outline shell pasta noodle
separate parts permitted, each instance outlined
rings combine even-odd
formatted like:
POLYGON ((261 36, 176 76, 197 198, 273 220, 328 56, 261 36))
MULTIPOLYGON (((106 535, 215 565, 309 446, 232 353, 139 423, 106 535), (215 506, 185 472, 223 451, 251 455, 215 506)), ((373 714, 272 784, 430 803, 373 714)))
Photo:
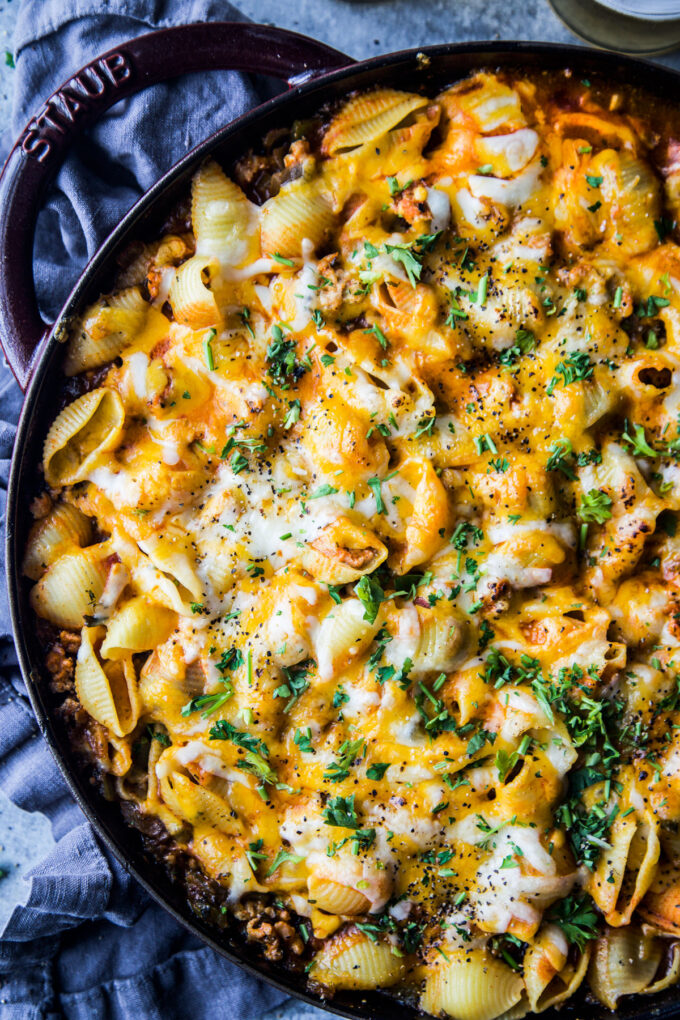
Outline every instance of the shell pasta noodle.
POLYGON ((433 97, 386 88, 357 94, 270 138, 231 166, 203 163, 170 233, 130 247, 115 285, 73 323, 66 347, 62 393, 44 444, 44 489, 36 494, 23 568, 56 704, 76 753, 200 914, 229 937, 258 943, 266 959, 299 972, 323 996, 381 989, 433 1016, 470 1020, 518 1018, 590 993, 607 1008, 674 986, 680 967, 680 140, 662 103, 561 72, 525 74, 482 70, 433 97))

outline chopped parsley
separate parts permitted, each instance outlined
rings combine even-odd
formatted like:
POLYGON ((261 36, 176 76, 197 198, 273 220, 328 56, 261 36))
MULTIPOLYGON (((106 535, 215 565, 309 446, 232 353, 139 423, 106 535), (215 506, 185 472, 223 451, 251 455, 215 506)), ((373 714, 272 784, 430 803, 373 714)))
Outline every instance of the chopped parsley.
POLYGON ((266 874, 266 877, 270 877, 284 862, 299 863, 304 860, 304 856, 292 853, 292 852, 280 849, 266 874))
POLYGON ((580 800, 573 800, 561 805, 555 812, 556 821, 565 829, 577 862, 584 865, 592 871, 596 866, 602 849, 611 849, 608 837, 611 826, 618 812, 618 805, 614 806, 611 810, 607 810, 607 805, 601 800, 588 809, 580 800))
POLYGON ((281 667, 285 682, 275 689, 273 693, 273 698, 285 698, 289 699, 284 709, 284 713, 289 713, 304 692, 309 688, 310 684, 308 677, 313 661, 308 660, 297 665, 288 667, 281 667))
POLYGON ((249 843, 249 849, 244 853, 252 870, 255 873, 257 869, 257 865, 258 861, 267 859, 267 854, 262 852, 264 842, 261 838, 256 841, 249 843))
POLYGON ((295 263, 290 259, 285 257, 278 252, 274 252, 272 256, 273 259, 279 263, 288 267, 293 267, 295 263))
POLYGON ((327 496, 336 494, 339 490, 331 485, 327 483, 322 485, 309 496, 309 500, 320 498, 327 496))
POLYGON ((363 330, 365 334, 373 335, 378 341, 380 345, 383 349, 387 349, 389 345, 389 342, 382 331, 379 325, 375 323, 368 329, 363 330))
POLYGON ((210 739, 215 740, 227 740, 246 750, 256 754, 260 754, 264 757, 269 757, 269 751, 266 745, 261 739, 246 731, 239 731, 229 722, 225 720, 220 720, 213 724, 209 732, 210 739))
POLYGON ((597 937, 599 933, 598 926, 598 915, 591 897, 585 893, 572 893, 555 903, 547 914, 547 918, 561 928, 569 943, 577 946, 582 952, 587 942, 597 937))
POLYGON ((536 342, 534 334, 528 330, 521 328, 516 331, 514 344, 502 351, 499 357, 499 361, 503 366, 508 367, 513 366, 519 357, 532 351, 536 347, 536 342))
POLYGON ((214 371, 215 367, 212 345, 212 341, 216 335, 216 329, 210 329, 207 335, 203 340, 202 344, 206 365, 209 371, 214 371))
POLYGON ((342 684, 339 684, 336 689, 333 696, 332 703, 332 708, 340 708, 343 704, 348 703, 350 699, 342 684))
POLYGON ((639 457, 657 458, 658 454, 649 444, 646 439, 645 430, 643 426, 634 423, 631 425, 626 421, 622 438, 623 442, 631 446, 633 455, 639 457))
MULTIPOLYGON (((384 252, 391 256, 393 260, 401 264, 405 271, 411 286, 415 287, 417 282, 421 277, 423 267, 422 260, 425 253, 430 250, 439 236, 440 231, 429 235, 422 235, 411 243, 394 244, 384 243, 384 252)), ((375 255, 379 254, 377 250, 372 246, 375 255)))
POLYGON ((450 302, 451 302, 448 314, 445 320, 445 325, 453 328, 456 324, 456 320, 467 320, 469 317, 468 313, 463 310, 456 295, 450 292, 450 302))
POLYGON ((421 419, 414 434, 414 438, 418 438, 422 435, 432 436, 436 419, 436 415, 431 415, 421 419))
POLYGON ((225 703, 234 695, 234 688, 231 680, 223 678, 219 681, 223 686, 223 690, 215 692, 211 694, 196 696, 181 708, 181 716, 187 717, 196 712, 201 711, 203 718, 207 718, 216 711, 222 708, 225 703))
POLYGON ((413 250, 413 246, 408 244, 399 244, 397 245, 385 244, 385 252, 391 256, 394 260, 402 265, 406 273, 411 286, 415 288, 417 281, 421 280, 422 266, 421 256, 413 250))
POLYGON ((254 774, 262 783, 279 786, 276 774, 266 759, 269 757, 269 749, 263 740, 246 731, 240 731, 226 720, 222 719, 213 724, 209 732, 210 740, 228 740, 244 750, 244 755, 237 763, 237 768, 254 774))
POLYGON ((301 412, 301 404, 299 399, 295 399, 289 402, 289 408, 283 425, 284 429, 288 430, 299 420, 301 412))
POLYGON ((386 509, 381 490, 381 480, 377 477, 368 478, 367 484, 373 493, 376 503, 376 512, 379 514, 386 514, 386 509))
POLYGON ((551 453, 546 465, 547 471, 559 471, 572 481, 576 481, 576 476, 572 468, 574 458, 572 444, 568 439, 564 438, 554 443, 551 449, 551 453))
POLYGON ((266 355, 269 375, 272 381, 283 389, 287 389, 291 382, 297 382, 307 370, 306 366, 300 363, 296 356, 296 343, 291 339, 285 339, 281 325, 275 324, 271 328, 272 340, 267 348, 266 355))
POLYGON ((216 665, 218 671, 223 674, 227 672, 243 666, 244 662, 243 656, 240 650, 233 647, 223 652, 216 665))
POLYGON ((637 306, 635 311, 638 318, 648 318, 655 317, 660 309, 668 306, 671 302, 666 298, 651 294, 647 299, 640 302, 637 306))
POLYGON ((301 752, 306 753, 315 753, 312 744, 312 735, 311 728, 307 727, 304 731, 299 728, 296 728, 294 736, 294 744, 299 747, 301 752))
POLYGON ((359 752, 365 747, 363 737, 353 741, 346 740, 342 743, 338 751, 338 760, 330 762, 323 775, 324 780, 335 782, 339 782, 349 777, 350 773, 350 767, 356 759, 360 756, 359 752))
POLYGON ((561 379, 563 385, 566 386, 574 382, 586 380, 592 376, 594 367, 587 352, 571 352, 566 358, 558 363, 546 390, 547 395, 551 395, 561 379))
POLYGON ((476 545, 483 540, 483 531, 479 528, 466 521, 462 521, 457 524, 451 536, 450 541, 454 548, 460 551, 466 550, 471 542, 476 545))
POLYGON ((242 322, 252 339, 255 339, 255 334, 253 330, 252 326, 250 322, 250 311, 247 307, 243 307, 240 313, 240 315, 242 322))
POLYGON ((364 612, 363 619, 372 624, 377 617, 381 604, 385 598, 385 593, 379 582, 374 577, 364 574, 354 588, 354 591, 364 607, 364 612))
POLYGON ((577 513, 582 522, 602 524, 611 518, 611 508, 613 501, 603 490, 592 489, 582 495, 581 502, 577 509, 577 513))
POLYGON ((359 829, 359 823, 354 805, 355 795, 353 794, 345 798, 341 796, 330 798, 322 813, 326 825, 354 829, 359 829))

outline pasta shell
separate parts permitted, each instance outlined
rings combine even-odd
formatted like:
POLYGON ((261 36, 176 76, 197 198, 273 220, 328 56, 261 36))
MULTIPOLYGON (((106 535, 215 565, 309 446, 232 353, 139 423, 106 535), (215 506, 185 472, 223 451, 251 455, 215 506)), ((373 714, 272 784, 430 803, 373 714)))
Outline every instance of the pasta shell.
POLYGON ((465 636, 465 624, 450 615, 443 617, 424 610, 420 615, 421 633, 416 653, 412 658, 414 672, 450 672, 454 667, 457 653, 461 647, 465 636))
POLYGON ((680 977, 680 944, 676 943, 672 947, 670 957, 670 962, 665 975, 661 977, 646 988, 639 994, 651 995, 655 995, 669 987, 675 985, 678 981, 680 977))
POLYGON ((303 239, 310 240, 315 250, 329 233, 335 219, 330 200, 303 177, 284 186, 278 194, 264 203, 261 213, 261 246, 263 254, 295 258, 301 257, 303 239))
POLYGON ((131 287, 96 303, 87 309, 83 317, 71 332, 64 367, 66 376, 72 376, 85 370, 103 365, 113 360, 134 340, 136 334, 142 329, 149 307, 138 287, 131 287))
POLYGON ((103 635, 103 627, 89 628, 85 627, 82 631, 81 643, 78 654, 75 672, 75 686, 78 697, 84 709, 95 719, 118 737, 123 737, 134 729, 140 712, 140 704, 134 667, 130 656, 119 662, 100 662, 95 651, 95 644, 103 635))
POLYGON ((362 575, 375 569, 387 558, 387 549, 375 533, 366 528, 353 524, 347 517, 342 517, 325 527, 302 555, 302 566, 316 579, 324 583, 340 585, 358 580, 362 575))
POLYGON ((587 888, 604 914, 608 924, 616 927, 629 923, 633 912, 649 888, 655 876, 660 850, 658 826, 652 816, 640 818, 634 813, 624 817, 617 817, 612 827, 609 838, 611 848, 603 851, 596 869, 589 880, 587 888))
POLYGON ((373 942, 355 930, 347 933, 342 933, 327 942, 315 958, 311 973, 314 980, 333 988, 358 989, 366 989, 388 987, 397 981, 404 969, 404 965, 399 958, 392 953, 390 945, 383 942, 373 942))
POLYGON ((210 825, 229 835, 237 835, 241 830, 241 825, 232 808, 218 795, 191 781, 188 777, 177 771, 173 771, 160 778, 160 794, 164 802, 179 817, 184 819, 193 825, 210 825))
POLYGON ((680 864, 674 865, 665 865, 659 872, 649 891, 640 906, 640 915, 653 924, 664 931, 680 935, 680 864))
POLYGON ((639 138, 632 126, 624 119, 617 120, 609 119, 605 116, 583 110, 575 111, 560 111, 555 121, 555 126, 562 134, 576 136, 577 130, 584 131, 589 134, 593 133, 599 137, 600 142, 612 146, 617 149, 626 149, 633 150, 639 145, 639 138))
POLYGON ((660 182, 647 162, 624 150, 605 149, 590 161, 590 174, 604 178, 599 189, 607 207, 607 236, 612 238, 617 254, 626 257, 644 253, 659 243, 654 221, 660 214, 660 182))
POLYGON ((594 379, 582 388, 583 415, 585 428, 590 428, 613 409, 617 400, 616 392, 612 386, 605 386, 596 379, 594 379))
POLYGON ((219 266, 214 256, 202 255, 194 255, 177 268, 168 296, 176 321, 196 329, 215 326, 219 323, 220 316, 214 293, 207 285, 218 272, 219 266))
POLYGON ((311 918, 313 932, 316 938, 324 940, 338 930, 344 922, 340 916, 330 914, 312 907, 311 918))
POLYGON ((394 567, 398 573, 403 574, 428 560, 435 552, 441 542, 441 530, 447 527, 449 519, 449 510, 447 493, 430 462, 425 460, 413 460, 403 465, 400 471, 400 476, 414 486, 416 492, 411 513, 407 523, 404 547, 393 557, 394 567))
POLYGON ((370 908, 370 900, 357 890, 329 879, 312 875, 308 878, 309 899, 317 908, 333 914, 344 915, 363 914, 370 908))
POLYGON ((633 925, 609 930, 597 940, 588 971, 588 978, 592 992, 609 1009, 616 1010, 618 1001, 622 996, 638 994, 650 986, 653 981, 663 957, 663 944, 661 939, 645 935, 633 925))
POLYGON ((440 98, 450 118, 460 123, 466 121, 483 133, 495 132, 502 127, 515 128, 524 126, 526 122, 522 111, 519 94, 494 75, 483 73, 468 79, 443 94, 440 98))
POLYGON ((157 739, 152 739, 149 754, 147 776, 147 796, 144 806, 145 813, 157 816, 161 819, 166 828, 171 835, 177 835, 185 826, 185 822, 167 805, 160 798, 160 784, 157 771, 157 766, 160 759, 165 754, 172 759, 175 753, 175 747, 165 748, 157 739))
POLYGON ((117 287, 125 288, 146 283, 151 293, 154 289, 153 285, 160 277, 159 270, 169 266, 176 265, 185 258, 193 253, 194 248, 192 235, 183 236, 168 234, 159 241, 149 244, 140 245, 135 248, 136 254, 120 273, 116 281, 117 287))
POLYGON ((176 583, 155 567, 149 558, 142 552, 137 543, 130 540, 123 532, 115 530, 112 540, 113 549, 127 566, 136 590, 147 597, 149 603, 158 603, 184 615, 191 615, 190 607, 182 599, 176 583))
POLYGON ((628 398, 634 401, 652 401, 656 402, 661 395, 661 391, 671 387, 675 368, 675 358, 667 356, 664 352, 645 352, 631 362, 620 367, 617 373, 617 382, 628 398))
MULTIPOLYGON (((165 749, 162 739, 156 739, 156 734, 168 737, 164 727, 156 725, 151 725, 150 730, 151 737, 147 765, 147 793, 144 808, 146 814, 157 814, 159 803, 158 779, 156 773, 156 766, 165 749)), ((170 752, 174 751, 171 746, 170 752)))
POLYGON ((23 573, 33 580, 38 580, 44 570, 72 546, 78 547, 87 545, 92 539, 92 530, 91 521, 75 507, 67 503, 59 503, 52 510, 48 516, 36 522, 31 529, 22 566, 23 573))
POLYGON ((388 452, 382 439, 367 439, 365 420, 337 394, 335 399, 327 402, 318 401, 310 409, 302 424, 302 443, 320 470, 329 475, 342 467, 363 472, 368 476, 385 471, 388 461, 388 452))
MULTIPOLYGON (((189 694, 184 685, 175 675, 169 676, 167 667, 161 671, 159 657, 156 653, 152 653, 140 671, 139 688, 140 696, 145 713, 161 716, 165 720, 172 721, 173 727, 181 721, 181 708, 196 694, 189 694)), ((202 688, 197 694, 204 694, 202 688)))
POLYGON ((494 1020, 516 1006, 521 1000, 524 988, 523 979, 509 967, 481 949, 475 949, 468 952, 461 950, 447 953, 449 961, 436 962, 426 980, 425 989, 420 1001, 421 1008, 436 1015, 442 1011, 458 1020, 494 1020))
POLYGON ((47 483, 54 487, 73 484, 84 479, 100 454, 111 450, 118 444, 124 424, 125 413, 120 396, 116 391, 103 387, 84 394, 62 410, 51 426, 45 441, 43 451, 43 464, 47 483))
POLYGON ((329 679, 345 666, 368 646, 381 625, 381 612, 371 624, 364 619, 365 608, 358 598, 351 598, 334 607, 322 621, 317 641, 317 657, 319 674, 322 679, 329 679))
POLYGON ((589 188, 586 176, 598 176, 597 170, 590 167, 589 160, 578 151, 582 148, 579 139, 565 138, 561 145, 561 164, 556 171, 553 180, 553 196, 556 226, 565 233, 566 239, 575 249, 593 245, 599 237, 599 218, 603 215, 593 208, 596 199, 600 201, 599 195, 593 196, 593 189, 589 188))
POLYGON ((554 925, 547 924, 543 927, 526 953, 523 962, 523 974, 530 1007, 533 1012, 541 1012, 570 998, 585 978, 592 946, 587 944, 584 952, 580 953, 576 965, 568 964, 568 944, 562 931, 554 925))
POLYGON ((267 891, 255 879, 249 864, 234 836, 227 835, 213 828, 202 825, 195 829, 191 846, 191 852, 197 859, 208 876, 229 888, 227 903, 236 904, 244 895, 267 891))
POLYGON ((426 336, 438 317, 438 305, 432 289, 424 284, 416 284, 413 288, 409 283, 393 281, 389 281, 376 288, 371 301, 383 317, 389 330, 388 335, 395 333, 404 337, 415 349, 426 336))
POLYGON ((88 728, 88 738, 92 747, 93 753, 101 767, 102 772, 115 776, 124 776, 129 772, 132 763, 131 756, 131 747, 129 737, 120 738, 93 719, 88 728))
POLYGON ((540 140, 538 135, 532 128, 521 128, 516 131, 505 134, 479 138, 476 142, 476 153, 480 165, 492 164, 495 176, 507 177, 523 169, 534 156, 540 140))
POLYGON ((251 216, 250 203, 241 189, 229 178, 215 161, 210 160, 199 169, 192 181, 192 223, 196 241, 196 255, 218 258, 221 263, 231 265, 239 264, 248 254, 248 235, 251 216))
POLYGON ((390 281, 373 288, 371 302, 380 312, 389 330, 388 335, 396 334, 404 338, 408 345, 428 358, 436 360, 444 360, 451 356, 451 348, 447 339, 434 328, 439 314, 439 307, 433 291, 429 286, 418 284, 413 288, 409 283, 390 281))
POLYGON ((101 653, 104 657, 115 660, 123 658, 129 654, 153 649, 164 642, 176 626, 177 616, 174 611, 156 603, 151 603, 142 597, 136 597, 125 603, 108 622, 106 636, 102 645, 101 653))
POLYGON ((175 579, 183 597, 188 594, 193 601, 201 601, 203 595, 202 588, 193 563, 193 557, 189 551, 189 541, 188 537, 170 533, 170 529, 166 529, 162 537, 156 536, 150 539, 139 542, 140 548, 146 553, 157 568, 175 579), (181 592, 182 587, 185 591, 181 592))
POLYGON ((334 117, 325 133, 322 144, 322 152, 326 155, 334 155, 343 150, 351 149, 377 139, 396 126, 411 113, 427 105, 427 98, 392 89, 379 89, 373 92, 359 94, 351 98, 334 117))
POLYGON ((103 563, 103 557, 108 551, 99 546, 92 546, 88 549, 63 555, 52 564, 32 589, 30 595, 31 606, 38 615, 63 628, 78 629, 83 625, 84 617, 92 611, 104 589, 109 568, 103 563))
POLYGON ((119 777, 115 785, 119 787, 122 777, 127 775, 132 767, 132 751, 129 737, 118 738, 114 733, 108 733, 108 762, 106 770, 114 776, 119 777))
POLYGON ((525 323, 528 329, 539 327, 544 318, 540 301, 531 289, 522 285, 522 280, 510 280, 506 277, 501 280, 495 280, 493 289, 488 295, 484 303, 475 302, 466 307, 470 324, 474 327, 475 336, 479 343, 497 350, 510 346, 515 337, 514 324, 517 321, 525 323))
POLYGON ((197 543, 202 557, 201 568, 216 595, 222 596, 228 592, 233 586, 243 568, 242 558, 236 549, 225 548, 225 544, 221 537, 207 535, 197 543))

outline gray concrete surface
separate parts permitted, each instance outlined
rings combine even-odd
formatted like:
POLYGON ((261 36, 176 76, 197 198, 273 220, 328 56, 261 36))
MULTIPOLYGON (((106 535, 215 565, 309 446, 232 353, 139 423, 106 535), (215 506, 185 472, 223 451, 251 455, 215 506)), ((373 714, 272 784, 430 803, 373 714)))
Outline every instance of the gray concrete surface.
MULTIPOLYGON (((536 39, 563 42, 575 40, 554 14, 546 0, 378 0, 374 2, 353 2, 345 0, 232 0, 252 20, 267 22, 314 36, 359 59, 389 51, 430 44, 469 39, 536 39)), ((53 839, 43 816, 19 811, 0 793, 0 901, 0 927, 26 889, 21 876, 50 849, 53 839)), ((8 130, 12 86, 12 69, 6 61, 5 52, 12 52, 12 36, 19 0, 0 0, 0 137, 8 130)), ((330 1014, 292 1002, 266 1015, 267 1020, 321 1020, 330 1014)), ((680 67, 680 53, 663 57, 664 62, 680 67)), ((254 1008, 253 1018, 264 1019, 254 1008)))

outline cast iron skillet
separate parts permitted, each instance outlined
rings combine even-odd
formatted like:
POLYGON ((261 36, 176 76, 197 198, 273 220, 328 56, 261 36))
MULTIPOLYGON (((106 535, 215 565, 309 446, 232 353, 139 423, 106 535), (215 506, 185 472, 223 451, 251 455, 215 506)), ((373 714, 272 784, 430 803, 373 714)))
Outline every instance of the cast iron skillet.
MULTIPOLYGON (((253 946, 221 934, 196 917, 160 867, 145 857, 138 834, 123 822, 117 805, 104 801, 77 769, 65 734, 54 721, 40 648, 19 567, 29 522, 28 505, 40 482, 36 471, 45 434, 53 418, 62 351, 58 338, 69 319, 111 285, 116 253, 130 241, 152 235, 188 187, 191 176, 208 153, 227 166, 251 145, 256 145, 267 131, 312 114, 325 102, 377 84, 434 93, 480 66, 542 70, 569 67, 579 78, 599 75, 614 83, 637 83, 670 104, 680 92, 680 73, 642 61, 576 47, 528 42, 482 42, 445 45, 382 56, 358 64, 339 52, 292 32, 245 23, 213 23, 172 28, 144 35, 98 57, 62 86, 28 125, 7 160, 0 181, 0 339, 7 358, 26 395, 15 446, 7 500, 7 557, 10 606, 19 661, 38 723, 76 800, 107 846, 165 909, 219 954, 313 1005, 326 1005, 306 991, 304 979, 263 960, 253 946), (109 106, 149 85, 183 72, 226 69, 267 74, 287 81, 289 90, 220 130, 182 158, 124 217, 85 269, 55 324, 45 324, 38 314, 32 276, 32 244, 38 205, 72 141, 109 106)), ((326 1007, 341 1016, 366 1020, 413 1020, 422 1014, 379 993, 340 992, 326 1007)), ((659 997, 626 999, 618 1014, 627 1020, 680 1017, 680 991, 671 990, 659 997)), ((602 1020, 612 1015, 602 1006, 582 1000, 567 1004, 558 1016, 602 1020)))

